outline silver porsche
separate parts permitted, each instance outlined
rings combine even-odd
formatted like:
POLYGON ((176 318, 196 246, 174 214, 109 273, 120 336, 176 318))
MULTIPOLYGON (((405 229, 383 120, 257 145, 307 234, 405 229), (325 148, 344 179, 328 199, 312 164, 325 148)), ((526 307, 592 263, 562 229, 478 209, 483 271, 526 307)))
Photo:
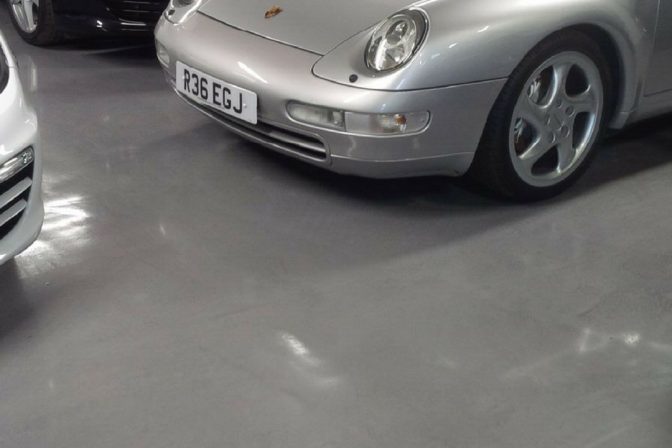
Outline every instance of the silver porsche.
POLYGON ((618 129, 639 120, 672 111, 672 0, 427 0, 411 3, 407 0, 272 0, 172 0, 156 28, 157 56, 178 95, 199 110, 240 135, 272 149, 340 173, 379 178, 432 175, 458 176, 468 174, 500 195, 522 200, 543 199, 562 192, 585 171, 602 133, 608 128, 618 129))

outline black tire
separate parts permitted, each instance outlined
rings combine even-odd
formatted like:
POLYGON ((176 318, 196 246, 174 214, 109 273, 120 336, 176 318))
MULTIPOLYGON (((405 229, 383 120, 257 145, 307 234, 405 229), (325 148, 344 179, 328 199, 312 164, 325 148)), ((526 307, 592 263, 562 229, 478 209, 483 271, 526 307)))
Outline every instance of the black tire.
POLYGON ((8 0, 7 2, 13 24, 19 35, 27 42, 33 45, 40 46, 46 46, 55 44, 63 40, 63 36, 57 31, 56 26, 52 0, 41 0, 38 10, 38 19, 36 29, 32 32, 27 32, 22 29, 17 20, 12 10, 11 0, 8 0))
POLYGON ((584 33, 574 30, 565 30, 552 35, 532 49, 514 71, 500 94, 490 114, 473 164, 469 172, 470 177, 498 196, 518 201, 527 202, 547 199, 555 196, 566 190, 584 174, 595 154, 595 147, 602 137, 613 108, 613 90, 614 83, 609 64, 598 43, 584 33), (590 58, 600 71, 604 92, 604 100, 603 111, 597 138, 580 164, 570 176, 552 186, 540 187, 530 185, 519 176, 514 168, 509 151, 509 134, 512 123, 515 106, 529 79, 539 67, 554 56, 567 51, 578 52, 590 58))

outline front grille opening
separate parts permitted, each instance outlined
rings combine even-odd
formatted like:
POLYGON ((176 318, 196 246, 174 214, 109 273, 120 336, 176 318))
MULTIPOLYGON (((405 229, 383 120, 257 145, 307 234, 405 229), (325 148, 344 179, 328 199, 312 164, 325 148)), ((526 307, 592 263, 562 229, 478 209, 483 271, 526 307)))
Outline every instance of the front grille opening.
POLYGON ((13 207, 13 206, 22 201, 28 202, 28 201, 30 194, 30 188, 28 188, 28 189, 21 193, 21 194, 1 208, 0 209, 0 215, 1 215, 6 212, 13 207))
POLYGON ((222 113, 217 110, 193 101, 181 95, 183 99, 209 116, 234 131, 243 136, 272 147, 278 150, 296 155, 316 161, 322 162, 327 160, 327 149, 324 143, 316 137, 289 130, 264 122, 260 121, 255 125, 248 123, 222 113))
POLYGON ((16 226, 20 220, 22 216, 22 213, 13 218, 4 225, 0 227, 0 240, 4 239, 16 226))
POLYGON ((133 22, 154 23, 158 21, 161 15, 168 5, 168 0, 106 0, 105 2, 109 11, 117 17, 122 20, 133 22))
POLYGON ((21 219, 27 206, 30 196, 34 167, 34 162, 33 162, 20 171, 10 179, 0 184, 0 222, 1 224, 7 217, 12 217, 0 225, 0 240, 4 239, 16 226, 21 219))

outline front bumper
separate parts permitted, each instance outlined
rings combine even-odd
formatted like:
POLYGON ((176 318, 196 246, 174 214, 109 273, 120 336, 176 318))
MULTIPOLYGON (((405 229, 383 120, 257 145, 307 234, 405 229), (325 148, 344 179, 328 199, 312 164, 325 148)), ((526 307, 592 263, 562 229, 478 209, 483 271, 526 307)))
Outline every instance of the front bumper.
MULTIPOLYGON (((32 244, 39 234, 43 222, 44 212, 41 193, 42 163, 41 154, 38 147, 38 132, 36 116, 32 108, 28 106, 24 97, 16 68, 11 68, 7 87, 0 94, 0 165, 11 159, 29 147, 34 149, 35 158, 31 167, 27 167, 24 171, 32 168, 32 174, 23 171, 19 174, 30 178, 32 184, 26 193, 25 206, 18 216, 18 221, 10 223, 0 227, 0 266, 32 244)), ((19 203, 15 200, 0 209, 0 218, 11 206, 19 203)), ((0 193, 4 190, 2 187, 12 180, 0 184, 0 193)))
POLYGON ((55 14, 56 26, 60 31, 70 35, 89 35, 93 34, 114 35, 151 35, 162 11, 167 5, 167 0, 137 1, 114 1, 107 2, 103 0, 53 0, 55 14))
POLYGON ((199 105, 195 106, 235 132, 270 148, 337 172, 368 177, 399 177, 429 175, 461 175, 468 170, 477 149, 489 112, 506 80, 497 80, 464 85, 412 91, 377 91, 336 84, 313 75, 312 68, 321 56, 238 30, 197 13, 183 24, 175 25, 161 18, 156 30, 157 44, 166 48, 170 61, 164 68, 170 81, 175 82, 175 63, 179 61, 240 87, 256 92, 259 99, 259 127, 238 122, 199 105), (367 136, 320 128, 296 122, 287 115, 286 104, 291 101, 360 113, 400 113, 426 111, 431 112, 431 123, 422 133, 404 136, 367 136), (303 145, 322 144, 325 153, 317 158, 315 152, 303 151, 303 145), (301 140, 299 146, 287 145, 288 140, 301 140), (284 133, 290 138, 275 138, 284 133))
POLYGON ((56 17, 56 26, 59 31, 71 36, 87 36, 91 35, 116 36, 149 36, 154 29, 155 23, 133 22, 123 21, 113 17, 99 16, 92 16, 68 14, 56 17))

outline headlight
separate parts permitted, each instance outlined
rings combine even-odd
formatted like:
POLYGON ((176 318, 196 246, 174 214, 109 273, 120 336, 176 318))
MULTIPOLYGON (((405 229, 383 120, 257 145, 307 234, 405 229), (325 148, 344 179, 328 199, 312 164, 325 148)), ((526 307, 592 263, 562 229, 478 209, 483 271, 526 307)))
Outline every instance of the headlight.
POLYGON ((193 15, 203 2, 203 0, 170 0, 169 4, 165 12, 165 16, 167 20, 173 23, 182 23, 192 15, 193 15))
POLYGON ((35 155, 31 146, 21 153, 0 166, 0 184, 11 178, 34 161, 35 155))
POLYGON ((379 25, 375 30, 366 51, 367 67, 379 72, 393 70, 402 66, 410 60, 420 47, 426 35, 428 21, 425 15, 417 10, 409 10, 395 14, 379 25))

